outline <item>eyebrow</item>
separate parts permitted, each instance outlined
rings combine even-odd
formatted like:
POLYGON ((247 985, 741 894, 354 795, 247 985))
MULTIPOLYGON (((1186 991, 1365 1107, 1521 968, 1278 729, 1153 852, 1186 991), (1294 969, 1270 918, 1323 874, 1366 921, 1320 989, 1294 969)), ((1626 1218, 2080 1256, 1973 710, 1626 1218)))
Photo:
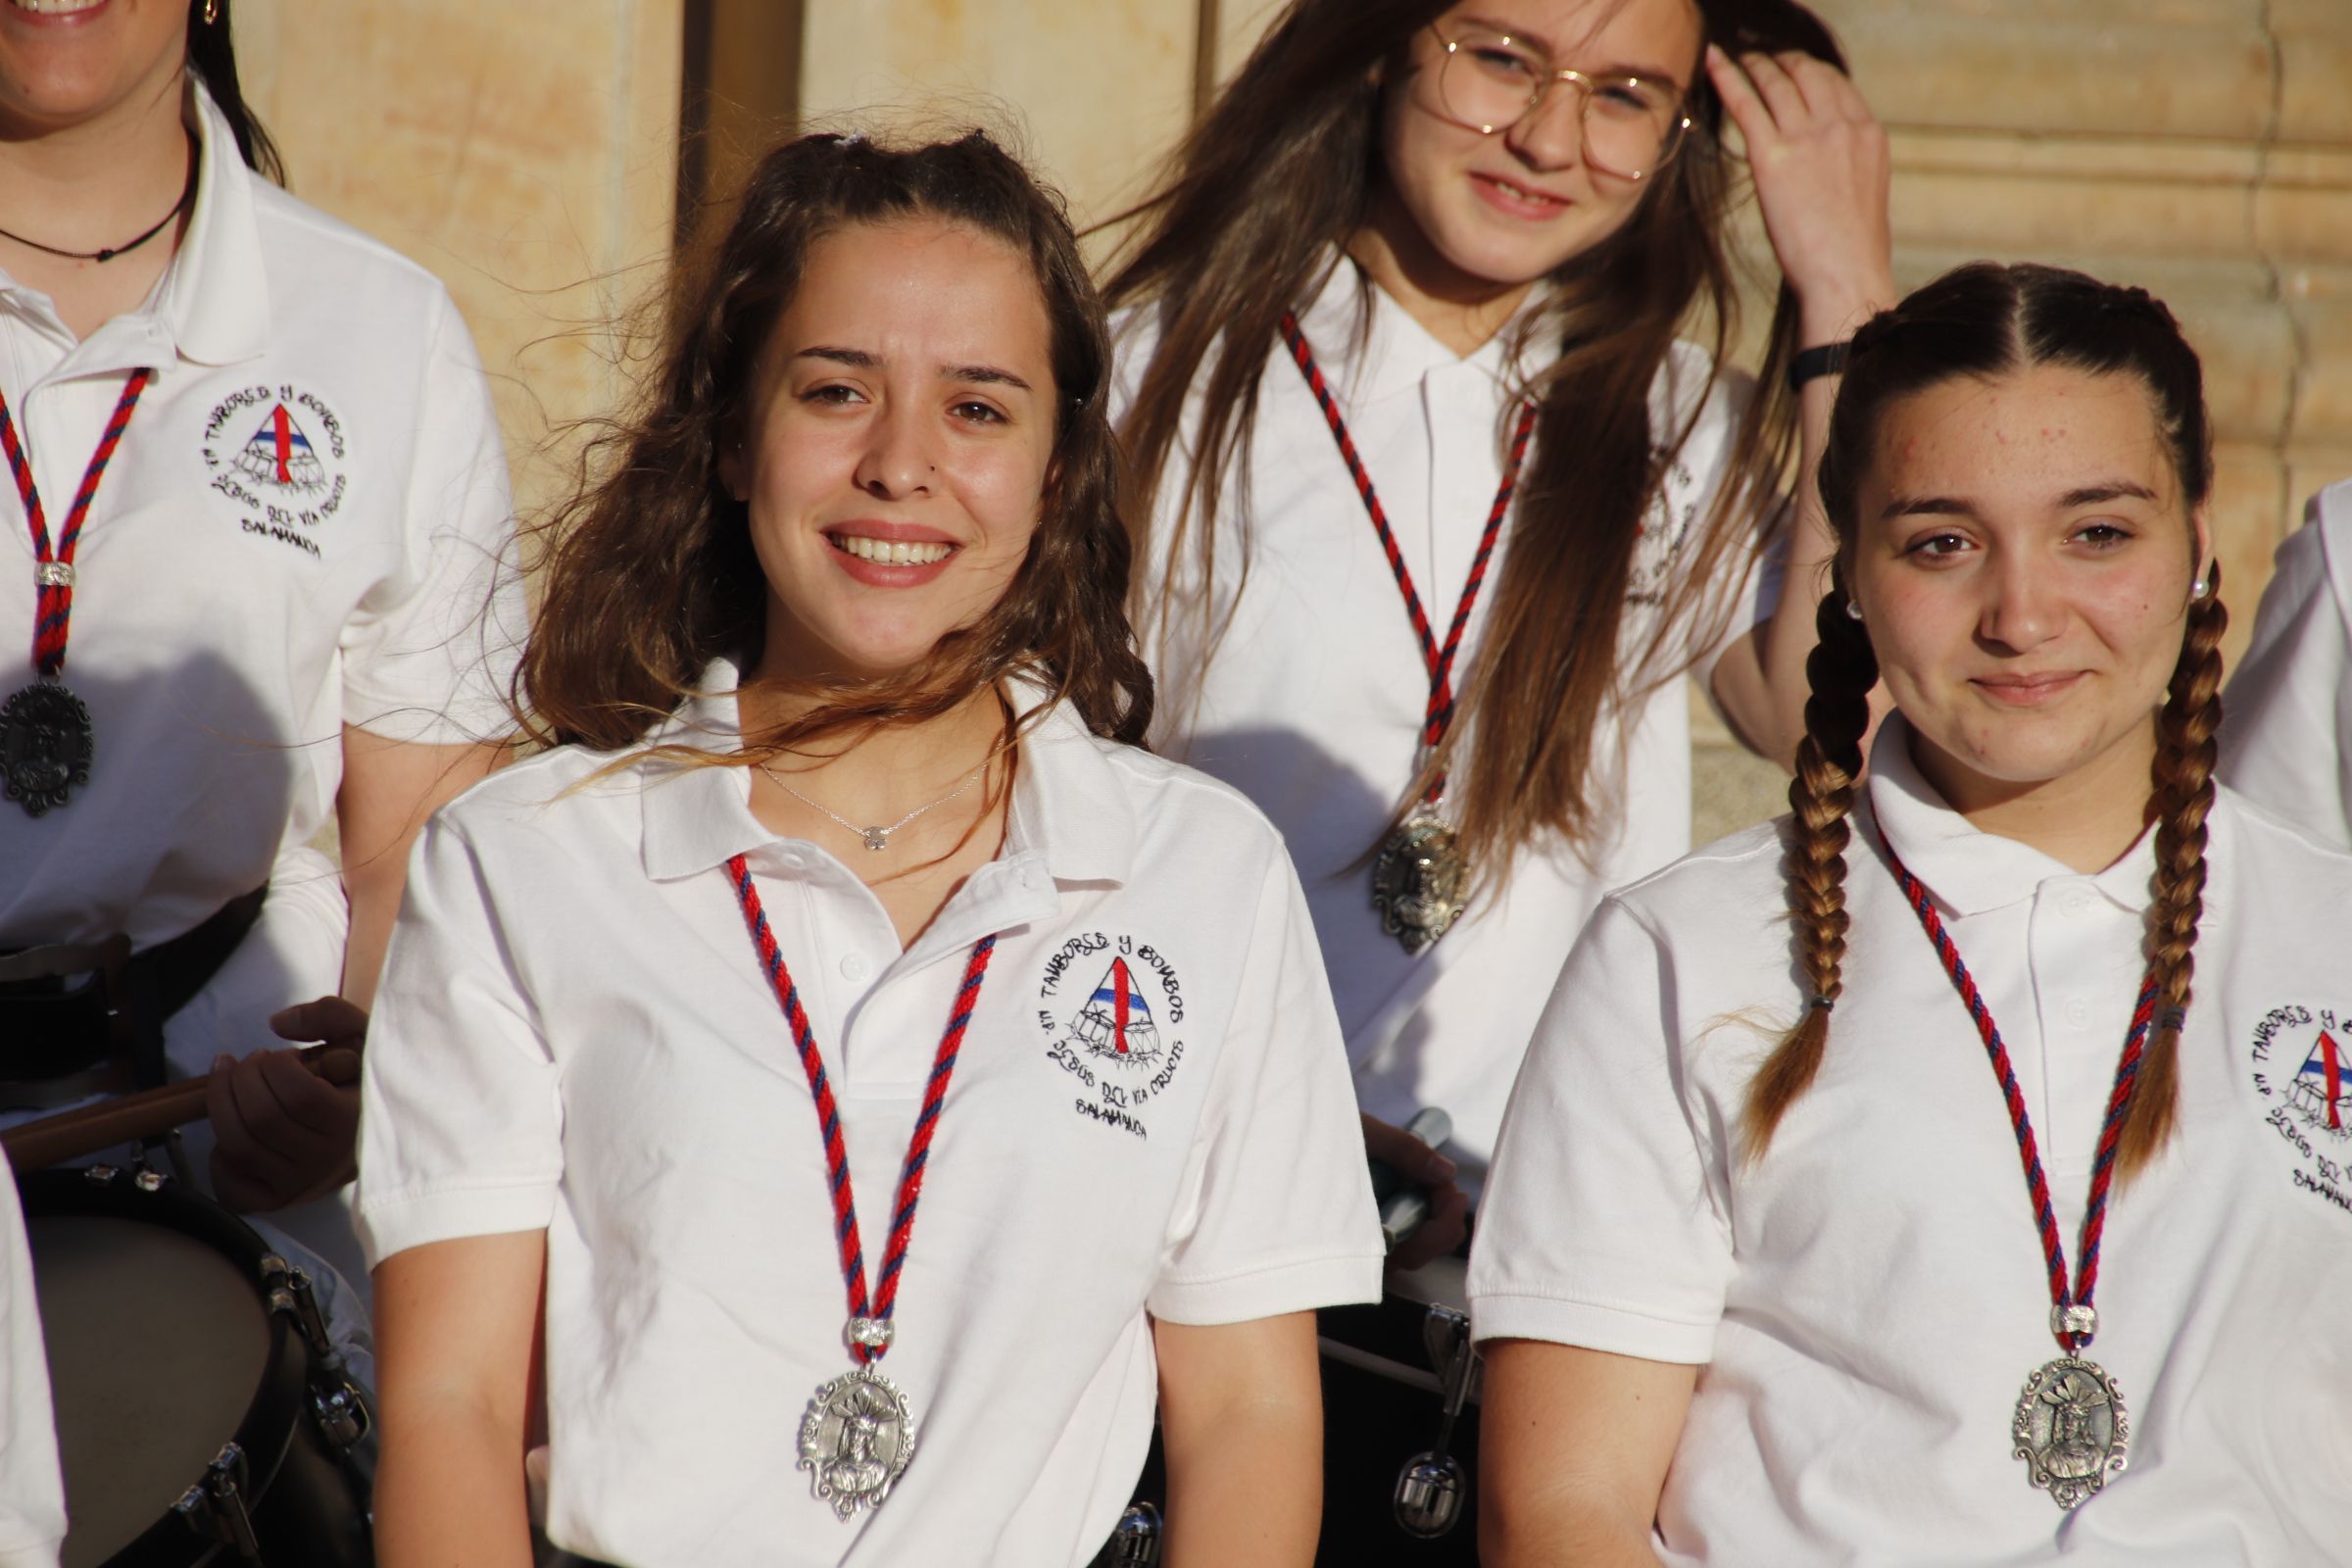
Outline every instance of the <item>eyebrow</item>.
MULTIPOLYGON (((2148 487, 2134 481, 2118 478, 2069 490, 2058 499, 2058 509, 2065 510, 2096 505, 2121 499, 2136 499, 2153 503, 2159 499, 2148 487)), ((1908 515, 1974 515, 1976 508, 1962 499, 1939 496, 1908 497, 1897 496, 1881 512, 1879 520, 1885 522, 1908 515)))
MULTIPOLYGON (((990 365, 940 365, 937 373, 941 379, 983 384, 1001 384, 1026 391, 1034 390, 1024 378, 1007 369, 990 365)), ((872 369, 882 368, 884 362, 880 357, 863 350, 824 345, 816 345, 797 351, 793 359, 814 359, 858 368, 872 369)))
MULTIPOLYGON (((1466 16, 1458 19, 1460 23, 1488 29, 1533 47, 1558 68, 1559 51, 1542 35, 1521 29, 1518 24, 1497 17, 1482 16, 1466 16)), ((1675 73, 1661 66, 1625 62, 1612 62, 1594 69, 1601 75, 1624 75, 1670 85, 1679 93, 1689 89, 1675 73)))

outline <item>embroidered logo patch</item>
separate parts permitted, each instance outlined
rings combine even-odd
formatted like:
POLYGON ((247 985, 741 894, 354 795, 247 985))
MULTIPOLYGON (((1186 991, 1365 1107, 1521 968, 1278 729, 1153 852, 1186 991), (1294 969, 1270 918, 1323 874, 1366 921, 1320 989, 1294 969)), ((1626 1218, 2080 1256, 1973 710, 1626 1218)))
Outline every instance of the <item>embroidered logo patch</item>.
POLYGON ((245 533, 271 538, 316 557, 322 553, 316 536, 343 506, 347 494, 346 438, 342 420, 318 395, 289 383, 241 387, 215 404, 204 425, 202 451, 211 488, 230 503, 245 533))
POLYGON ((1652 608, 1663 604, 1673 584, 1681 554, 1698 522, 1698 502, 1691 498, 1696 480, 1688 465, 1679 457, 1660 452, 1657 456, 1666 466, 1667 478, 1642 521, 1629 572, 1626 600, 1631 604, 1652 608))
POLYGON ((2352 1214, 2352 1017, 2330 1008, 2290 1004, 2273 1008, 2256 1027, 2250 1053, 2253 1086, 2270 1104, 2264 1120, 2288 1149, 2295 1163, 2290 1176, 2296 1188, 2352 1214))
POLYGON ((1162 953, 1124 934, 1090 931, 1068 938, 1048 959, 1038 992, 1037 1017, 1048 1058, 1075 1080, 1075 1112, 1139 1137, 1149 1137, 1147 1106, 1169 1088, 1182 1064, 1186 1047, 1178 1034, 1186 1012, 1175 966, 1162 953))

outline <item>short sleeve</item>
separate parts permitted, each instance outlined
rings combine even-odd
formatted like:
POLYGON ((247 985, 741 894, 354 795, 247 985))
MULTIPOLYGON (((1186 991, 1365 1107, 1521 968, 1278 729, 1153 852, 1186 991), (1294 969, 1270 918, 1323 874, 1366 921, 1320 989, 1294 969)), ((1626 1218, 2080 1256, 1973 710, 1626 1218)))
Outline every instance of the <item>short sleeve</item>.
POLYGON ((1597 909, 1573 951, 1543 1014, 1511 1095, 1479 1218, 1467 1282, 1475 1336, 1542 1340, 1667 1362, 1708 1361, 1735 1262, 1712 1144, 1696 1134, 1682 1094, 1681 1021, 1672 1001, 1672 960, 1662 942, 1623 904, 1612 898, 1597 909))
POLYGON ((370 1268, 399 1250, 437 1241, 543 1228, 550 1222, 563 1170, 558 1076, 532 1005, 512 966, 497 905, 472 848, 443 814, 426 825, 412 858, 404 903, 391 941, 365 1054, 357 1223, 370 1268))
POLYGON ((416 436, 406 483, 400 566, 366 594, 342 633, 344 710, 348 722, 388 738, 431 744, 461 744, 500 738, 511 730, 505 700, 519 654, 526 614, 503 443, 483 368, 462 320, 446 296, 438 296, 418 397, 416 436))
POLYGON ((13 1175, 0 1157, 0 1568, 55 1568, 68 1525, 42 1329, 37 1306, 26 1233, 13 1175))
POLYGON ((1287 856, 1276 853, 1261 887, 1235 1003, 1210 1081, 1160 1272, 1147 1303, 1154 1317, 1189 1325, 1239 1322, 1320 1306, 1378 1299, 1384 1252, 1372 1199, 1360 1123, 1340 1028, 1300 889, 1287 856))
POLYGON ((2232 788, 2318 837, 2352 849, 2352 482, 2326 489, 2312 499, 2305 525, 2279 547, 2273 578, 2261 601, 2252 641, 2226 692, 2220 771, 2232 788))

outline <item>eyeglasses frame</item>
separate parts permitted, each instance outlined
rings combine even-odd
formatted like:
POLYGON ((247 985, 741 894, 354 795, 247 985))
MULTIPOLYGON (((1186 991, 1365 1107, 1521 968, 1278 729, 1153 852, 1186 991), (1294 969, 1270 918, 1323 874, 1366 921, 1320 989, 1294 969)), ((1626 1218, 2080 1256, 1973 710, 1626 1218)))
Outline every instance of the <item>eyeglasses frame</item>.
MULTIPOLYGON (((1635 76, 1597 78, 1580 70, 1552 65, 1547 74, 1539 79, 1520 114, 1510 121, 1489 126, 1456 118, 1444 93, 1443 73, 1458 56, 1463 39, 1447 38, 1434 22, 1426 25, 1445 51, 1436 82, 1438 102, 1447 122, 1487 137, 1497 134, 1524 122, 1541 109, 1545 94, 1557 82, 1567 81, 1581 90, 1578 122, 1581 146, 1589 160, 1590 140, 1587 120, 1596 88, 1604 81, 1646 79, 1635 76)), ((1627 174, 1594 162, 1593 167, 1631 181, 1643 181, 1666 167, 1688 141, 1694 122, 1689 111, 1689 91, 1685 88, 1669 140, 1652 169, 1640 173, 1627 174)), ((1510 34, 1496 33, 1506 43, 1515 41, 1510 34)))

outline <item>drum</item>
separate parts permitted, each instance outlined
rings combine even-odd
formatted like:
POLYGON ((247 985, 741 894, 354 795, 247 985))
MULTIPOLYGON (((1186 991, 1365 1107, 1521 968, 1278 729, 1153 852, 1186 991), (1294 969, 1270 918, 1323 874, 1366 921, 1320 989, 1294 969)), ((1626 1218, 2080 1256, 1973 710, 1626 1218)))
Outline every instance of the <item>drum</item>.
POLYGON ((32 1173, 20 1179, 50 1372, 69 1514, 63 1568, 365 1568, 372 1562, 365 1481, 349 1456, 370 1421, 365 1397, 332 1349, 304 1273, 271 1254, 256 1233, 220 1206, 166 1177, 105 1166, 32 1173))
POLYGON ((1469 1339, 1463 1257, 1447 1255, 1412 1272, 1391 1269, 1380 1303, 1324 1309, 1318 1314, 1325 1412, 1324 1511, 1318 1568, 1413 1565, 1477 1568, 1475 1475, 1479 1361, 1469 1339))

